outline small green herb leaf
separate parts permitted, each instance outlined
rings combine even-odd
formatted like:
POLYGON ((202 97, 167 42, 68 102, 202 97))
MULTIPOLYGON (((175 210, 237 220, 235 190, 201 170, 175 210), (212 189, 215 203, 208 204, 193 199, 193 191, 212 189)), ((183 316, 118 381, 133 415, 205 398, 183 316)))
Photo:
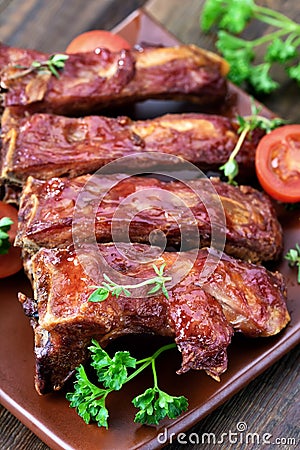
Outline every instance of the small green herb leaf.
POLYGON ((92 344, 89 348, 91 355, 91 365, 95 370, 99 380, 104 385, 104 389, 93 384, 88 378, 84 368, 81 364, 76 370, 76 380, 74 384, 74 392, 66 394, 66 398, 70 403, 70 407, 76 408, 77 412, 83 419, 87 423, 93 421, 97 423, 99 427, 108 427, 108 420, 109 414, 105 404, 106 396, 113 391, 118 390, 126 383, 131 380, 149 366, 151 365, 153 374, 154 383, 154 387, 148 389, 142 394, 133 399, 134 405, 140 409, 136 416, 135 421, 142 423, 154 424, 158 424, 160 420, 167 416, 172 419, 177 417, 188 408, 188 403, 185 397, 174 397, 158 389, 155 362, 159 355, 168 350, 176 347, 175 343, 165 345, 161 347, 151 356, 138 361, 134 358, 126 351, 119 351, 111 358, 95 339, 92 339, 92 344), (135 369, 129 376, 128 369, 135 369))
POLYGON ((53 54, 49 59, 50 62, 58 68, 63 68, 64 66, 65 61, 69 58, 69 56, 65 54, 53 54))
POLYGON ((130 285, 120 285, 111 280, 108 275, 104 273, 103 277, 105 281, 103 281, 101 286, 94 286, 96 289, 89 297, 88 301, 93 302, 100 302, 107 299, 110 294, 117 297, 117 298, 122 295, 128 297, 132 295, 131 290, 138 289, 148 285, 155 285, 146 293, 149 295, 153 294, 161 290, 165 297, 169 298, 165 283, 172 280, 172 277, 165 277, 163 273, 166 265, 162 264, 159 268, 155 265, 153 265, 154 272, 157 276, 143 281, 139 283, 130 285))
POLYGON ((202 30, 206 32, 210 30, 213 25, 219 22, 219 21, 222 16, 222 10, 223 10, 222 6, 223 0, 218 0, 210 1, 212 0, 207 0, 204 5, 201 16, 200 17, 200 26, 202 30))
POLYGON ((114 357, 110 358, 108 354, 101 348, 97 341, 93 340, 93 345, 88 349, 91 351, 91 355, 92 359, 91 366, 94 367, 97 373, 98 380, 103 383, 104 387, 114 390, 119 390, 122 386, 126 380, 128 375, 127 368, 135 368, 136 364, 136 359, 130 356, 129 352, 125 351, 120 352, 116 352, 114 357))
POLYGON ((288 68, 287 67, 287 71, 289 76, 300 84, 300 62, 299 64, 292 66, 288 68))
POLYGON ((247 24, 253 16, 253 4, 251 0, 249 1, 235 1, 229 2, 227 11, 221 18, 219 24, 220 28, 225 29, 232 33, 237 34, 241 33, 247 24))
POLYGON ((263 63, 258 65, 253 66, 249 74, 249 80, 251 84, 257 92, 262 93, 266 93, 268 94, 275 90, 279 87, 279 83, 272 79, 270 75, 270 69, 271 67, 269 63, 263 63))
POLYGON ((109 290, 103 287, 99 287, 90 295, 88 301, 91 302, 101 302, 107 299, 109 295, 109 290))
POLYGON ((9 236, 7 232, 8 232, 13 222, 9 217, 4 217, 0 219, 0 255, 7 254, 10 247, 9 236))
POLYGON ((167 290, 165 286, 163 284, 161 287, 162 292, 167 299, 169 299, 169 295, 167 290))
POLYGON ((33 61, 31 65, 33 68, 40 68, 42 64, 40 63, 42 62, 34 61, 33 61))
POLYGON ((84 367, 81 364, 76 370, 76 380, 74 384, 74 393, 66 393, 66 398, 70 403, 70 407, 76 408, 78 414, 87 424, 92 420, 96 422, 101 427, 103 426, 108 428, 108 412, 105 406, 105 401, 108 391, 100 388, 90 382, 86 374, 84 367))
POLYGON ((296 242, 295 248, 293 248, 288 251, 285 256, 285 259, 289 261, 289 265, 292 267, 298 267, 298 274, 297 281, 300 285, 300 245, 297 243, 296 242))
POLYGON ((227 162, 222 166, 219 169, 224 171, 224 175, 229 178, 229 184, 232 184, 233 180, 237 175, 239 170, 238 169, 238 164, 236 160, 235 159, 231 159, 229 158, 227 162))
POLYGON ((157 292, 161 289, 161 285, 160 284, 156 284, 155 286, 148 291, 148 294, 153 294, 157 292))
POLYGON ((236 162, 236 157, 241 148, 248 133, 254 129, 259 128, 263 130, 268 133, 275 128, 284 124, 286 122, 279 118, 270 119, 263 116, 258 115, 261 109, 257 107, 253 100, 251 102, 251 108, 252 114, 249 116, 243 117, 238 114, 237 119, 239 126, 237 133, 239 134, 239 138, 226 163, 218 168, 223 171, 225 176, 227 176, 229 184, 235 185, 237 184, 234 179, 238 174, 239 170, 237 160, 236 162))
POLYGON ((166 417, 173 419, 177 417, 188 408, 188 400, 183 396, 178 397, 172 396, 159 389, 157 386, 152 388, 149 388, 143 393, 134 398, 133 401, 134 406, 139 409, 135 417, 134 421, 144 424, 153 425, 151 424, 157 425, 160 421, 166 417))
POLYGON ((0 229, 3 231, 9 231, 10 228, 13 223, 13 221, 8 217, 2 217, 0 220, 0 229))
POLYGON ((11 79, 16 79, 27 75, 35 71, 38 72, 49 73, 53 74, 56 78, 60 78, 59 70, 63 69, 65 65, 65 61, 69 58, 69 55, 63 54, 56 54, 51 56, 48 60, 44 61, 33 61, 29 67, 23 66, 17 64, 13 67, 17 69, 22 69, 22 71, 13 75, 8 78, 11 79))
POLYGON ((297 54, 297 50, 295 46, 277 37, 268 47, 264 58, 266 62, 270 62, 271 63, 275 62, 284 63, 288 61, 293 58, 295 58, 297 54))

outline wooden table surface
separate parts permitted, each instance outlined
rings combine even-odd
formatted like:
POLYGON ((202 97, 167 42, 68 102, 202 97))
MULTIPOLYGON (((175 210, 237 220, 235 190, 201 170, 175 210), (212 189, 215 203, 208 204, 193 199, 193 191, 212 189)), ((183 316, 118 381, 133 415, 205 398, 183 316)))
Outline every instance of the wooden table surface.
MULTIPOLYGON (((142 0, 50 0, 0 0, 0 40, 10 45, 37 49, 43 51, 55 52, 63 51, 70 40, 77 34, 90 29, 102 28, 110 29, 135 9, 142 6, 183 42, 196 44, 214 51, 212 36, 204 36, 199 29, 199 15, 204 2, 200 0, 154 0, 146 2, 142 0)), ((200 436, 204 433, 215 433, 217 437, 236 429, 236 423, 246 422, 248 429, 259 434, 270 433, 275 437, 284 438, 278 448, 283 449, 297 448, 296 444, 283 444, 290 439, 296 439, 299 446, 299 371, 300 355, 299 345, 223 405, 188 431, 187 435, 193 432, 200 436)), ((0 446, 1 450, 44 450, 49 448, 1 406, 0 415, 1 419, 0 446)), ((279 74, 282 87, 274 94, 260 99, 277 114, 294 123, 300 123, 300 88, 294 83, 285 79, 283 74, 279 74)), ((269 0, 259 2, 281 11, 300 23, 300 2, 293 0, 269 0)), ((231 448, 238 449, 267 448, 271 446, 236 443, 227 442, 223 444, 202 446, 202 448, 231 448)), ((249 30, 249 36, 254 37, 268 31, 253 25, 249 30)), ((184 446, 177 442, 168 447, 174 449, 180 448, 184 446)), ((190 443, 183 448, 200 448, 190 443)))

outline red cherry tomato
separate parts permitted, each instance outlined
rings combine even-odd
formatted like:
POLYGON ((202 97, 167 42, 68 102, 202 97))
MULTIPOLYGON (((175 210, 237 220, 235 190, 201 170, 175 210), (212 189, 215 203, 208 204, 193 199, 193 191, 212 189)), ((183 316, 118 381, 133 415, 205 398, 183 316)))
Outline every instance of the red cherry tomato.
POLYGON ((4 278, 14 274, 21 270, 22 266, 21 249, 16 247, 13 247, 13 243, 17 232, 18 222, 18 214, 17 210, 13 206, 6 203, 0 200, 0 219, 4 217, 8 217, 12 219, 13 223, 10 228, 8 232, 9 236, 9 240, 11 244, 7 254, 0 255, 0 278, 4 278))
POLYGON ((69 44, 66 49, 66 53, 76 53, 93 51, 97 48, 106 48, 114 53, 123 49, 130 49, 131 47, 129 43, 124 39, 120 36, 106 30, 91 30, 83 33, 74 38, 69 44))
POLYGON ((259 143, 256 152, 256 157, 255 161, 257 177, 261 185, 266 192, 275 199, 282 202, 293 203, 300 201, 300 123, 293 125, 286 125, 278 128, 265 135, 259 143))

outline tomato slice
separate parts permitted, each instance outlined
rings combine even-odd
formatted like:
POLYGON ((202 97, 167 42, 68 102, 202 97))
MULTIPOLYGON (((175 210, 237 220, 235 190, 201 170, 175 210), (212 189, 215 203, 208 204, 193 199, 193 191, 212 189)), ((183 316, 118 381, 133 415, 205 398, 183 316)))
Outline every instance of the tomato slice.
POLYGON ((114 53, 123 49, 130 49, 131 47, 129 43, 124 39, 120 36, 109 31, 105 30, 92 30, 83 33, 74 38, 69 44, 66 49, 66 53, 76 53, 93 51, 99 48, 106 48, 114 53))
POLYGON ((21 256, 21 249, 12 246, 17 232, 18 222, 18 214, 17 210, 13 206, 6 203, 0 200, 0 218, 5 217, 9 217, 13 220, 13 224, 8 232, 9 236, 9 240, 11 244, 7 254, 0 255, 0 278, 4 278, 14 274, 21 270, 22 266, 23 266, 21 256))
POLYGON ((278 128, 265 135, 259 142, 256 152, 255 164, 257 177, 261 185, 266 192, 275 199, 282 202, 293 203, 300 201, 300 124, 286 125, 278 128))

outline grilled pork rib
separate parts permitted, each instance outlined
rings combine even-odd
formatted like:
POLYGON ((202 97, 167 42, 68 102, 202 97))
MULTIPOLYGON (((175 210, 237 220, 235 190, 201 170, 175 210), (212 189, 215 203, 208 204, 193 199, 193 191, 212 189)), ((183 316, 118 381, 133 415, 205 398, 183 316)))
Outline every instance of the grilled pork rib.
POLYGON ((50 55, 24 49, 12 48, 2 45, 0 49, 1 85, 7 92, 4 99, 4 106, 15 106, 27 109, 31 112, 51 112, 68 115, 83 113, 96 110, 105 106, 143 100, 150 98, 182 98, 202 103, 212 103, 223 99, 226 93, 226 82, 224 76, 228 71, 228 66, 225 61, 216 55, 192 45, 185 45, 174 47, 151 47, 128 50, 113 53, 106 49, 101 49, 98 53, 94 52, 71 54, 65 62, 64 68, 59 71, 59 79, 49 72, 41 72, 35 71, 25 74, 25 70, 18 66, 29 67, 33 61, 43 62, 49 59, 50 55))
MULTIPOLYGON (((240 331, 249 336, 269 336, 277 333, 290 321, 286 307, 286 294, 282 275, 269 273, 264 267, 260 267, 212 252, 208 265, 208 249, 200 250, 191 270, 174 286, 168 287, 169 299, 159 292, 153 296, 123 297, 109 296, 104 302, 94 303, 88 301, 92 285, 101 283, 105 272, 115 281, 119 282, 118 276, 132 277, 132 281, 151 278, 155 275, 151 262, 141 264, 139 259, 149 247, 141 244, 135 244, 135 258, 130 257, 133 245, 123 244, 118 250, 114 244, 99 244, 97 248, 87 246, 78 257, 72 247, 61 249, 41 249, 25 264, 32 279, 34 299, 27 298, 22 294, 18 295, 25 312, 31 319, 35 335, 36 377, 35 382, 37 391, 42 394, 60 389, 79 364, 84 362, 87 356, 87 347, 94 336, 103 346, 119 336, 140 332, 174 337, 182 356, 182 364, 179 373, 192 369, 203 369, 216 379, 226 370, 227 362, 226 350, 234 329, 240 331), (206 265, 208 279, 200 278, 206 265), (211 263, 216 270, 210 270, 211 263), (220 259, 219 264, 214 263, 220 259)), ((181 253, 179 266, 177 260, 179 255, 175 252, 164 252, 153 261, 159 267, 166 262, 165 275, 182 273, 178 268, 183 268, 193 259, 190 252, 181 253)), ((159 249, 152 248, 153 253, 159 249)))
POLYGON ((215 179, 203 178, 184 182, 176 181, 167 182, 152 178, 118 175, 81 176, 73 179, 65 178, 53 178, 47 181, 40 180, 29 177, 24 187, 20 202, 18 234, 14 244, 36 250, 41 246, 50 247, 58 247, 71 244, 76 232, 83 239, 88 239, 94 232, 97 242, 129 241, 149 244, 149 235, 152 244, 159 245, 161 237, 157 230, 162 231, 166 237, 168 245, 184 248, 190 248, 210 246, 214 236, 214 230, 220 236, 226 238, 225 247, 226 252, 237 257, 255 262, 273 260, 278 258, 282 249, 282 230, 270 201, 266 195, 250 187, 244 186, 235 187, 215 179))
MULTIPOLYGON (((122 157, 138 153, 158 152, 178 156, 177 160, 170 158, 170 164, 177 165, 181 158, 194 164, 204 171, 217 169, 227 161, 238 140, 237 122, 221 116, 192 113, 178 114, 169 114, 150 120, 133 121, 127 117, 112 118, 101 116, 91 116, 80 118, 71 118, 49 114, 35 114, 23 117, 14 116, 10 108, 5 108, 2 120, 3 151, 2 178, 21 184, 29 174, 42 179, 48 179, 55 176, 68 176, 72 177, 93 172, 108 163, 122 157)), ((262 130, 256 130, 249 134, 237 156, 240 174, 248 176, 254 173, 255 148, 263 134, 262 130)), ((137 168, 150 169, 156 161, 152 159, 142 160, 141 155, 136 161, 137 168)))

